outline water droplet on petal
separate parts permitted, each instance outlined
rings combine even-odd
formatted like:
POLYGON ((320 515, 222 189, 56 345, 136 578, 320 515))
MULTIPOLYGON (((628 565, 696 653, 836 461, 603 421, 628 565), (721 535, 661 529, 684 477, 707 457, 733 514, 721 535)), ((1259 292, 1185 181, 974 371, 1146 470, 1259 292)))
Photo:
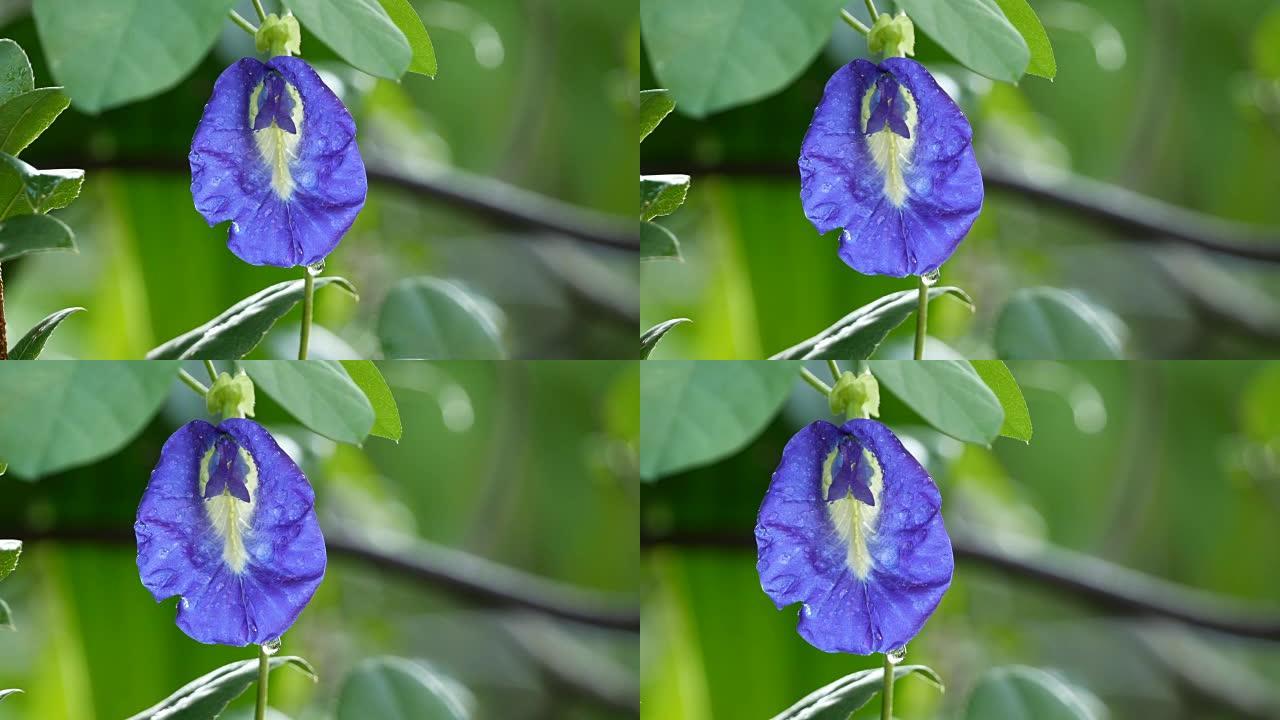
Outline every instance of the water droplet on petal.
POLYGON ((895 666, 901 663, 905 659, 906 653, 906 647, 891 650, 885 655, 890 664, 895 666))
POLYGON ((281 649, 281 643, 280 639, 273 639, 263 644, 262 649, 265 654, 269 656, 275 655, 281 649))
POLYGON ((307 266, 307 271, 314 277, 318 276, 324 272, 325 268, 325 262, 322 258, 322 260, 307 266))
POLYGON ((931 287, 937 284, 940 279, 940 270, 935 269, 921 276, 921 278, 926 287, 931 287))

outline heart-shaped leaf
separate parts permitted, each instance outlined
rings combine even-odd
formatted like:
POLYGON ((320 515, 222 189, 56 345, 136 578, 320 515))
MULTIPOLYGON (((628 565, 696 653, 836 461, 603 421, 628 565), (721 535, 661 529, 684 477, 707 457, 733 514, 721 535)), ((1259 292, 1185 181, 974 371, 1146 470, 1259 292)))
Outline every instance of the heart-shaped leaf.
POLYGON ((60 310, 48 316, 42 320, 17 342, 9 352, 10 359, 19 360, 33 360, 38 358, 55 329, 59 326, 61 322, 74 313, 86 310, 81 307, 73 307, 60 310))
MULTIPOLYGON (((863 360, 872 356, 890 332, 899 326, 916 311, 918 304, 918 290, 909 290, 886 295, 850 313, 817 335, 775 355, 771 359, 808 359, 863 360)), ((944 286, 931 288, 929 294, 930 301, 949 294, 973 309, 973 302, 965 292, 955 287, 944 286)))

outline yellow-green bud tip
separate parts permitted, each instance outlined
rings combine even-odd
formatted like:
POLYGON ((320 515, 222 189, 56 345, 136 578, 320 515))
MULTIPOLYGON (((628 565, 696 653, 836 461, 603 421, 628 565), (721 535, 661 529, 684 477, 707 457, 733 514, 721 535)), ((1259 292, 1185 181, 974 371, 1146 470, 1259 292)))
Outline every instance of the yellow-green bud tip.
POLYGON ((252 417, 254 413, 255 396, 253 383, 242 369, 234 377, 225 372, 221 373, 209 389, 206 398, 207 407, 210 414, 219 415, 224 418, 237 418, 252 417))
POLYGON ((835 415, 845 415, 848 419, 878 417, 880 398, 878 383, 870 371, 857 375, 850 371, 844 371, 829 394, 830 410, 835 415))
POLYGON ((284 55, 295 55, 300 54, 300 43, 301 39, 299 22, 291 13, 287 13, 282 17, 272 13, 263 20, 255 37, 255 43, 257 51, 267 53, 272 57, 284 55))
POLYGON ((900 12, 896 15, 882 13, 878 16, 868 35, 868 48, 874 54, 881 54, 885 57, 904 57, 914 55, 914 25, 904 12, 900 12))

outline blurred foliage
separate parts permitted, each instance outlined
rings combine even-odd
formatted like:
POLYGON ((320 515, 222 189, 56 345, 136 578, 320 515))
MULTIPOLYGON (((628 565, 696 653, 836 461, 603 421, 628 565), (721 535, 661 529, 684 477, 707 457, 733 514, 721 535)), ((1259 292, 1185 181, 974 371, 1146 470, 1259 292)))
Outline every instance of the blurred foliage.
MULTIPOLYGON (((1225 219, 1280 226, 1280 210, 1268 189, 1280 184, 1280 8, 1266 0, 1224 3, 1201 0, 1152 0, 1118 3, 1095 0, 1033 0, 1057 53, 1058 73, 1054 83, 1028 76, 1017 86, 992 82, 951 63, 928 37, 918 32, 917 54, 964 107, 974 126, 979 158, 998 158, 1004 165, 1063 168, 1225 219)), ((833 17, 836 33, 823 54, 789 87, 761 101, 696 121, 676 111, 645 141, 641 166, 646 173, 677 172, 693 176, 687 205, 663 222, 681 239, 685 263, 650 262, 641 266, 642 328, 676 316, 692 318, 693 324, 669 336, 654 353, 654 358, 763 358, 795 344, 876 297, 912 287, 908 281, 861 276, 836 258, 836 236, 820 238, 802 214, 796 165, 799 146, 827 79, 838 66, 866 53, 866 40, 833 17)), ((950 302, 935 305, 929 331, 968 357, 991 357, 995 322, 1004 303, 1020 288, 1047 285, 1067 289, 1099 305, 1123 330, 1126 355, 1141 357, 1272 357, 1280 338, 1270 331, 1250 333, 1242 320, 1250 314, 1269 319, 1277 315, 1273 267, 1207 255, 1191 259, 1218 271, 1201 289, 1216 297, 1238 297, 1244 288, 1256 290, 1251 302, 1220 317, 1204 309, 1179 286, 1193 276, 1185 266, 1173 283, 1164 264, 1169 249, 1117 236, 1109 229, 989 186, 984 211, 971 234, 942 271, 942 282, 968 290, 978 305, 975 315, 950 302)), ((647 58, 642 63, 642 88, 656 87, 647 58)), ((913 323, 908 321, 890 340, 906 341, 913 323)), ((850 3, 850 11, 864 13, 860 3, 850 3)))
MULTIPOLYGON (((257 394, 257 417, 298 460, 315 487, 323 527, 368 528, 426 540, 611 597, 635 598, 638 586, 638 374, 634 363, 583 363, 379 363, 400 409, 404 433, 400 444, 371 436, 362 448, 335 443, 298 427, 265 391, 257 394)), ((620 716, 553 678, 535 656, 585 654, 590 672, 616 675, 634 688, 637 670, 636 634, 544 619, 526 612, 478 607, 413 580, 331 553, 328 574, 315 599, 284 639, 282 653, 307 657, 321 678, 318 685, 295 673, 276 673, 271 684, 272 704, 296 720, 331 717, 343 676, 365 657, 388 654, 420 661, 456 679, 477 698, 477 717, 594 719, 620 716)), ((24 718, 117 720, 158 702, 187 682, 226 663, 253 657, 252 649, 201 646, 188 638, 174 625, 174 600, 157 606, 138 580, 132 544, 35 539, 27 541, 22 570, 6 580, 4 594, 21 623, 0 645, 0 687, 22 687, 27 692, 0 703, 0 720, 24 718)), ((60 533, 130 532, 139 498, 164 441, 181 423, 206 416, 203 400, 176 380, 163 411, 137 438, 107 459, 31 482, 0 476, 0 537, 21 537, 22 527, 60 533)), ((232 707, 252 704, 251 692, 232 707)), ((203 368, 192 362, 187 369, 202 376, 203 368)), ((381 545, 378 550, 395 553, 403 548, 381 545)))
MULTIPOLYGON (((414 6, 430 30, 441 69, 436 79, 410 74, 400 83, 374 79, 340 62, 317 38, 303 33, 303 57, 316 66, 353 112, 366 165, 419 177, 446 167, 493 178, 598 212, 631 217, 635 202, 638 23, 633 7, 591 1, 415 0, 414 6)), ((227 21, 219 42, 189 77, 161 95, 92 117, 72 109, 23 156, 39 167, 88 167, 82 199, 60 215, 79 235, 80 256, 27 257, 4 266, 10 328, 33 326, 51 307, 84 306, 89 310, 64 323, 46 351, 46 357, 140 358, 147 350, 204 322, 261 287, 300 276, 294 271, 246 266, 225 249, 226 227, 208 228, 191 203, 186 158, 192 134, 218 73, 235 58, 254 53, 252 38, 227 21), (121 169, 138 163, 163 169, 121 169)), ((635 305, 637 272, 634 253, 588 247, 542 232, 501 230, 470 211, 373 182, 367 205, 351 232, 328 260, 326 273, 348 277, 361 292, 360 303, 333 291, 318 293, 313 357, 376 357, 379 308, 391 285, 405 277, 428 275, 454 279, 482 297, 501 326, 508 349, 517 357, 635 357, 633 325, 583 300, 582 288, 606 288, 635 305)), ((38 78, 50 77, 32 19, 20 3, 6 3, 0 35, 14 38, 29 52, 38 78)), ((269 339, 254 356, 293 356, 296 341, 273 343, 269 339)), ((276 331, 297 338, 297 310, 276 331)), ((241 1, 240 13, 253 15, 251 4, 241 1)))
MULTIPOLYGON (((1280 439, 1280 365, 1256 363, 1014 362, 1010 369, 1024 391, 1036 432, 1030 444, 1001 437, 989 449, 958 442, 930 429, 894 395, 883 394, 880 414, 940 484, 949 529, 996 541, 1005 533, 1063 547, 1212 593, 1280 609, 1280 583, 1271 549, 1280 545, 1280 439)), ((643 552, 642 708, 645 718, 766 718, 826 683, 861 668, 879 667, 880 657, 827 655, 809 646, 795 631, 798 607, 777 611, 759 586, 752 533, 757 510, 785 443, 797 429, 815 419, 833 420, 825 399, 798 379, 782 412, 747 447, 720 462, 660 479, 642 488, 642 533, 652 540, 706 533, 727 539, 732 547, 653 542, 643 552)), ((960 557, 952 587, 935 615, 908 649, 906 661, 932 666, 947 685, 945 696, 923 683, 903 681, 896 692, 895 715, 917 719, 959 717, 975 685, 987 669, 1013 663, 1050 670, 1111 718, 1157 717, 1174 720, 1276 717, 1280 707, 1280 648, 1274 643, 1189 629, 1174 623, 1112 617, 1064 590, 987 568, 960 557)), ((876 717, 877 701, 855 718, 876 717)), ((825 366, 812 362, 810 370, 825 377, 825 366)))

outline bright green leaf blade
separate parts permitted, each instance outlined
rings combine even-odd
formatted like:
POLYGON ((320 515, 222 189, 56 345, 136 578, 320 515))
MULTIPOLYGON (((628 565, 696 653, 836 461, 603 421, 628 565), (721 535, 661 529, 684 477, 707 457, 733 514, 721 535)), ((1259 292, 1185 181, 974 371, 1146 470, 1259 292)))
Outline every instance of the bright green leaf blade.
POLYGON ((378 323, 378 332, 384 355, 389 358, 446 359, 500 359, 506 356, 497 325, 479 301, 467 291, 453 283, 435 278, 420 277, 402 280, 392 288, 383 304, 378 323))
POLYGON ((37 324, 13 346, 9 353, 10 359, 19 360, 34 360, 38 358, 52 334, 64 319, 77 312, 84 311, 83 307, 74 307, 60 310, 46 317, 37 324))
POLYGON ((437 73, 437 60, 431 39, 420 17, 408 0, 380 0, 381 5, 387 14, 405 36, 412 50, 412 57, 408 71, 434 78, 437 73))
POLYGON ((1010 298, 997 319, 994 344, 997 355, 1003 359, 1079 360, 1096 359, 1118 359, 1122 357, 1121 341, 1099 313, 1090 305, 1073 294, 1057 288, 1039 287, 1019 290, 1010 298))
MULTIPOLYGON (((237 303, 210 321, 151 350, 147 355, 147 359, 238 359, 248 354, 260 343, 278 319, 284 316, 303 298, 304 280, 293 280, 271 286, 237 303)), ((314 280, 315 291, 333 283, 358 299, 354 286, 346 279, 335 276, 322 276, 314 280)))
POLYGON ((798 375, 799 364, 773 361, 729 361, 712 363, 688 361, 652 361, 641 364, 641 439, 640 476, 647 481, 711 462, 736 452, 758 434, 781 407, 798 375))
MULTIPOLYGON (((775 716, 772 720, 847 720, 854 712, 863 707, 883 689, 884 668, 875 668, 850 674, 811 693, 783 712, 775 716)), ((897 683, 909 675, 918 674, 941 691, 943 687, 941 679, 935 671, 928 667, 920 665, 900 665, 895 667, 894 679, 897 683)))
POLYGON ((664 175, 641 176, 640 190, 641 210, 641 220, 648 221, 655 217, 668 215, 676 211, 685 201, 690 184, 690 177, 686 175, 673 174, 664 175))
POLYGON ((687 318, 675 318, 660 323, 646 331, 641 336, 641 359, 647 359, 660 340, 672 329, 677 326, 684 323, 691 323, 692 321, 687 318))
POLYGON ((402 425, 397 403, 385 379, 375 363, 365 360, 343 360, 341 364, 350 377, 366 396, 375 412, 375 421, 369 433, 398 442, 402 435, 402 425))
POLYGON ((89 462, 113 453, 139 433, 159 408, 176 376, 177 364, 169 362, 47 362, 43 363, 0 363, 0 397, 4 398, 4 412, 0 414, 0 454, 9 464, 12 471, 24 477, 33 478, 89 462))
POLYGON ((640 97, 639 117, 640 129, 640 141, 642 142, 661 122, 674 108, 675 104, 666 90, 662 89, 641 90, 640 97))
POLYGON ((19 95, 0 105, 0 151, 17 156, 47 129, 69 104, 67 96, 62 93, 61 88, 52 87, 36 89, 19 95))
POLYGON ((1018 666, 990 669, 973 690, 964 716, 964 720, 987 720, 994 717, 1003 720, 1093 720, 1096 716, 1075 690, 1055 676, 1035 668, 1018 666))
POLYGON ((671 260, 682 261, 679 242, 673 233, 661 225, 648 221, 642 221, 640 235, 640 261, 671 260))
POLYGON ((0 630, 16 630, 16 626, 12 617, 12 612, 8 604, 2 599, 0 599, 0 630))
POLYGON ((241 365, 261 391, 265 392, 306 427, 319 434, 337 441, 357 445, 361 444, 369 434, 375 420, 375 413, 370 401, 337 361, 244 361, 241 365))
POLYGON ((0 105, 21 94, 34 89, 34 77, 28 57, 23 49, 14 40, 7 39, 0 39, 0 105))
POLYGON ((336 720, 364 720, 369 717, 384 720, 467 720, 471 717, 469 693, 454 680, 407 659, 391 657, 368 658, 359 663, 346 678, 338 698, 336 720))
POLYGON ((987 445, 999 435, 1004 422, 1004 412, 999 400, 967 361, 949 360, 926 361, 871 361, 871 370, 883 389, 888 389, 934 428, 961 441, 987 445))
POLYGON ((668 89, 682 112, 698 117, 763 98, 787 85, 807 67, 832 34, 845 0, 655 0, 640 2, 642 34, 656 78, 668 89))
POLYGON ((20 689, 4 689, 0 691, 0 700, 3 700, 9 696, 15 694, 24 692, 20 689))
POLYGON ((46 212, 65 207, 75 200, 80 192, 84 176, 83 170, 73 169, 39 170, 19 159, 6 153, 0 153, 0 220, 15 216, 46 212))
POLYGON ((0 581, 2 581, 10 575, 17 567, 23 548, 23 543, 19 540, 0 540, 0 581))
MULTIPOLYGON (((128 720, 213 720, 219 717, 229 704, 257 682, 258 662, 255 658, 228 664, 193 681, 156 705, 133 716, 128 720)), ((270 669, 274 670, 286 665, 295 668, 314 681, 316 677, 315 671, 304 659, 294 656, 282 656, 270 658, 270 669)))
POLYGON ((1016 380, 1005 363, 999 360, 976 360, 971 362, 974 369, 999 400, 1004 412, 1004 422, 1000 431, 1000 435, 1030 443, 1033 431, 1029 410, 1022 392, 1016 380))
POLYGON ((64 251, 78 252, 71 229, 58 219, 48 215, 21 215, 0 222, 0 263, 26 254, 39 252, 64 251))
POLYGON ((1030 58, 1030 52, 1027 43, 1005 16, 994 0, 898 0, 899 7, 905 10, 918 28, 926 33, 958 61, 975 72, 1000 81, 1015 83, 1025 74, 1030 58))
POLYGON ((373 75, 397 81, 409 67, 413 56, 413 51, 407 38, 377 0, 284 0, 284 4, 298 17, 299 21, 345 61, 358 69, 373 75))
POLYGON ((34 0, 32 8, 41 42, 56 80, 63 85, 78 109, 92 113, 158 94, 186 76, 214 44, 235 0, 195 0, 180 2, 155 2, 151 0, 34 0))
MULTIPOLYGON (((906 290, 884 296, 855 310, 817 335, 775 355, 771 359, 808 359, 863 360, 871 357, 889 334, 917 310, 918 290, 906 290)), ((961 289, 948 285, 929 289, 930 301, 946 295, 952 295, 973 310, 973 300, 961 289)))
POLYGON ((1056 76, 1057 66, 1051 42, 1041 22, 1026 0, 995 0, 1009 21, 1021 34, 1030 51, 1030 58, 1026 73, 1052 80, 1056 76))

